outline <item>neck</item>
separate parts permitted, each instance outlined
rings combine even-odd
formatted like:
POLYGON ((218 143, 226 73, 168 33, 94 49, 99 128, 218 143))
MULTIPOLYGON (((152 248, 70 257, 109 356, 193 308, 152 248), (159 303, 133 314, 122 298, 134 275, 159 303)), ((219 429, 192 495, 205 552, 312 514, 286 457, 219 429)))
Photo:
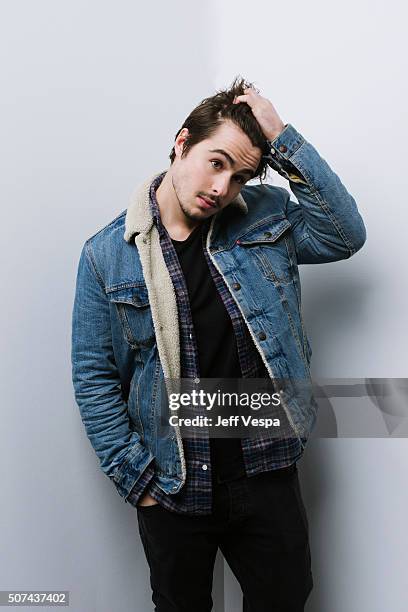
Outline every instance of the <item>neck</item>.
POLYGON ((156 191, 156 197, 160 212, 161 221, 172 239, 179 240, 185 240, 190 234, 192 230, 200 224, 200 221, 194 220, 186 216, 181 207, 176 193, 173 186, 171 168, 170 168, 165 175, 161 183, 156 191))

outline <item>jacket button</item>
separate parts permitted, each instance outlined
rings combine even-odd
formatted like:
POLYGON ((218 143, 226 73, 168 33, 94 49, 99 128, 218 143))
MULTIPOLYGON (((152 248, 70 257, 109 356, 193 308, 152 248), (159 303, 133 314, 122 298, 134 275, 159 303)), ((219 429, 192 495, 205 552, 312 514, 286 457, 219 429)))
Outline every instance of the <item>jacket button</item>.
POLYGON ((262 332, 259 332, 258 336, 259 340, 264 340, 266 339, 266 335, 264 331, 260 331, 262 332))
POLYGON ((286 153, 287 151, 287 147, 284 145, 280 145, 279 147, 279 151, 283 153, 286 153))
POLYGON ((233 283, 232 287, 233 287, 234 290, 239 290, 241 287, 242 286, 238 283, 233 283))

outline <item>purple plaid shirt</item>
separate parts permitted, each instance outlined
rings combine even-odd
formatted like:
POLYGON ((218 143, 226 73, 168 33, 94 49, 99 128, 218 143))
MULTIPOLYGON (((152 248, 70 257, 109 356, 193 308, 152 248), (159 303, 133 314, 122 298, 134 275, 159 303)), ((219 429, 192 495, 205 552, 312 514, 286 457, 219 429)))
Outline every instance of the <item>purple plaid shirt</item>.
MULTIPOLYGON (((212 479, 209 438, 203 438, 182 438, 186 462, 187 476, 184 486, 177 494, 167 495, 158 486, 154 480, 154 466, 150 464, 134 486, 126 501, 136 505, 141 495, 147 492, 166 509, 180 513, 202 515, 212 513, 212 479)), ((181 378, 199 378, 198 353, 186 283, 173 243, 161 220, 155 192, 167 172, 163 172, 152 183, 150 189, 150 201, 153 218, 159 233, 162 251, 176 294, 180 332, 181 378)), ((205 247, 206 237, 209 225, 208 220, 202 224, 203 249, 213 280, 231 319, 236 340, 240 366, 243 378, 258 378, 267 376, 261 357, 254 344, 241 314, 222 277, 214 266, 205 247)), ((295 462, 302 454, 300 441, 296 438, 279 439, 255 438, 242 438, 241 443, 246 475, 251 476, 261 472, 286 467, 295 462)))

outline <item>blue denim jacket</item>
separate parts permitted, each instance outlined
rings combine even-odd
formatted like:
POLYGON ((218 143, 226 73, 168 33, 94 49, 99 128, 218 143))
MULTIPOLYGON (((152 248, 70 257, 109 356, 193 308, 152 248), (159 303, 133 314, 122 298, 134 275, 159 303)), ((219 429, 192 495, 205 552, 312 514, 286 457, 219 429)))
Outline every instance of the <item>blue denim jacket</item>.
MULTIPOLYGON (((72 321, 72 371, 75 394, 87 435, 100 461, 101 469, 114 483, 120 495, 126 498, 149 464, 154 460, 157 485, 167 494, 177 493, 186 481, 186 470, 181 437, 178 427, 163 429, 160 424, 165 379, 179 377, 180 369, 177 310, 174 292, 160 249, 157 230, 154 226, 148 204, 149 187, 154 177, 150 177, 135 193, 129 208, 85 242, 79 261, 72 321)), ((247 185, 232 203, 213 217, 207 239, 207 252, 233 295, 271 377, 285 381, 280 391, 282 405, 294 432, 304 446, 316 420, 316 403, 313 397, 309 370, 311 350, 301 315, 301 293, 298 265, 330 262, 348 258, 361 248, 366 238, 365 227, 354 200, 336 175, 309 142, 290 123, 271 145, 270 165, 289 180, 298 203, 294 202, 286 189, 269 185, 247 185)))

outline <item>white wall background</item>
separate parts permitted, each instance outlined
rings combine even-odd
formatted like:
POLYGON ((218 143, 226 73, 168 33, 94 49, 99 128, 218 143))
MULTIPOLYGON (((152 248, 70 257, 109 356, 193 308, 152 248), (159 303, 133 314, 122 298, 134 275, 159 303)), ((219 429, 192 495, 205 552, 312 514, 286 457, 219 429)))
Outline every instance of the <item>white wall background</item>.
MULTIPOLYGON (((285 122, 290 122, 320 150, 356 198, 367 227, 368 239, 364 249, 348 261, 302 268, 304 312, 314 351, 313 372, 320 377, 406 377, 406 317, 408 297, 405 260, 407 208, 405 192, 407 123, 404 112, 407 106, 405 27, 407 14, 403 2, 353 1, 330 3, 319 0, 285 3, 240 0, 204 3, 181 1, 143 6, 132 2, 20 0, 0 4, 1 165, 0 192, 3 219, 1 332, 2 344, 0 471, 3 503, 0 508, 0 589, 70 589, 72 612, 144 611, 152 609, 147 567, 138 534, 136 512, 120 498, 102 471, 86 437, 73 396, 70 375, 70 324, 77 260, 84 240, 126 208, 131 190, 150 173, 166 167, 176 132, 193 106, 241 73, 272 100, 285 122)), ((306 612, 401 612, 406 609, 405 568, 408 564, 406 515, 408 507, 405 479, 408 457, 406 439, 311 439, 301 465, 301 480, 310 523, 315 586, 306 612)), ((222 565, 216 569, 215 612, 239 610, 240 592, 227 567, 225 571, 225 607, 222 602, 222 565)), ((270 180, 285 184, 275 173, 270 180)))

